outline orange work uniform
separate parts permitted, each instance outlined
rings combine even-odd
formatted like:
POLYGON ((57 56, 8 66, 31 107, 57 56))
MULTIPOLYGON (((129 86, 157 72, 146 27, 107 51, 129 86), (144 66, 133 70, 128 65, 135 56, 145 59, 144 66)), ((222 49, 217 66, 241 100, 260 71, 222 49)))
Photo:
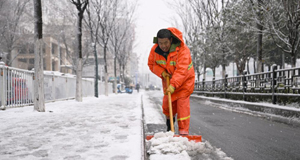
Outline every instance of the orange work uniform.
MULTIPOLYGON (((172 76, 170 80, 170 84, 175 88, 175 92, 171 95, 172 103, 173 117, 177 114, 177 118, 179 130, 180 134, 189 134, 190 114, 190 103, 189 99, 194 89, 195 75, 193 65, 189 48, 186 45, 183 40, 182 33, 176 28, 171 27, 166 29, 172 32, 173 41, 170 48, 169 53, 166 60, 163 54, 157 43, 156 39, 154 39, 154 44, 150 52, 148 59, 148 65, 150 70, 155 74, 162 79, 163 89, 164 94, 167 87, 166 80, 162 76, 162 72, 166 71, 172 76)), ((163 113, 169 118, 168 98, 166 94, 163 99, 163 105, 162 103, 163 113)))

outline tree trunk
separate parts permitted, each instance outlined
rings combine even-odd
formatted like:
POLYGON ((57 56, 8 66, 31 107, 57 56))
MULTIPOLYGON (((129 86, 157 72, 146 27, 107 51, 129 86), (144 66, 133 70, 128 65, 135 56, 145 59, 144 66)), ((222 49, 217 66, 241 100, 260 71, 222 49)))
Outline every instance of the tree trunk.
POLYGON ((257 15, 259 22, 257 22, 258 35, 257 36, 257 72, 260 73, 263 71, 262 66, 263 68, 262 61, 262 43, 263 33, 262 35, 263 29, 263 25, 259 23, 262 23, 262 10, 261 8, 262 0, 258 0, 258 11, 257 15))
POLYGON ((205 81, 206 77, 206 57, 205 59, 206 52, 204 56, 203 55, 204 60, 203 69, 203 78, 205 81))
POLYGON ((114 93, 117 93, 117 74, 116 71, 117 73, 116 68, 116 61, 117 57, 116 59, 116 54, 115 52, 114 61, 114 80, 113 89, 114 93))
POLYGON ((108 74, 107 63, 106 54, 107 50, 107 46, 105 43, 104 48, 104 63, 105 77, 105 95, 108 96, 108 74))
POLYGON ((203 74, 203 78, 205 81, 206 77, 206 66, 204 65, 203 71, 204 69, 203 74))
POLYGON ((119 77, 120 83, 123 81, 122 74, 122 70, 121 63, 119 63, 119 75, 120 79, 119 77))
POLYGON ((96 43, 93 43, 94 47, 93 45, 94 50, 95 64, 95 75, 94 84, 95 82, 94 87, 95 97, 98 97, 99 93, 98 92, 98 76, 99 78, 98 69, 98 61, 97 52, 96 43))
POLYGON ((291 56, 291 60, 292 68, 295 68, 296 64, 297 57, 296 59, 297 56, 296 53, 292 53, 291 56))
POLYGON ((222 64, 222 79, 226 78, 225 77, 226 71, 226 65, 224 64, 222 64))
POLYGON ((82 42, 82 16, 79 11, 77 19, 78 30, 77 34, 78 56, 77 64, 76 79, 76 101, 81 102, 82 102, 82 78, 81 80, 82 74, 82 42))
POLYGON ((42 13, 42 7, 41 0, 34 0, 34 8, 35 28, 35 33, 34 37, 35 43, 34 52, 35 56, 34 69, 35 72, 34 77, 34 110, 38 111, 39 112, 45 112, 45 108, 44 89, 44 83, 43 64, 43 45, 44 43, 42 37, 43 39, 43 34, 42 26, 43 28, 42 13))
POLYGON ((82 58, 79 58, 78 61, 77 65, 77 69, 76 84, 76 101, 81 102, 82 102, 82 58))
POLYGON ((197 79, 199 83, 200 81, 200 75, 201 77, 199 69, 197 69, 197 79))
POLYGON ((250 59, 248 57, 247 62, 247 74, 250 74, 250 70, 249 63, 250 59))
POLYGON ((85 10, 88 3, 88 0, 84 1, 86 2, 81 2, 80 0, 76 0, 78 1, 76 2, 73 0, 72 1, 73 3, 76 7, 78 12, 77 17, 77 27, 78 31, 77 32, 78 58, 77 63, 78 61, 76 75, 76 101, 81 102, 82 102, 82 24, 83 14, 85 10))
POLYGON ((98 28, 99 24, 96 26, 95 31, 95 40, 94 37, 94 31, 91 18, 90 10, 89 8, 87 9, 88 21, 85 21, 88 26, 90 30, 90 35, 93 49, 95 61, 95 69, 94 86, 94 96, 98 98, 99 93, 98 90, 98 80, 99 82, 98 78, 99 76, 98 69, 98 60, 97 49, 96 40, 97 42, 98 28))
POLYGON ((281 69, 285 69, 285 53, 283 51, 282 56, 282 64, 281 69))

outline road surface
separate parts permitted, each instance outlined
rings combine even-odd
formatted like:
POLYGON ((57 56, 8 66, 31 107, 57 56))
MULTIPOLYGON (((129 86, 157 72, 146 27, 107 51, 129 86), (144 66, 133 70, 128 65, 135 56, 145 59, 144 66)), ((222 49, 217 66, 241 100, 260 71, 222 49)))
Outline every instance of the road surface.
POLYGON ((196 98, 191 98, 191 117, 190 134, 201 134, 205 140, 209 141, 212 145, 222 149, 228 156, 238 160, 242 159, 245 160, 288 160, 286 159, 293 160, 300 159, 300 128, 290 125, 272 121, 262 118, 241 113, 238 113, 216 107, 212 104, 196 98))

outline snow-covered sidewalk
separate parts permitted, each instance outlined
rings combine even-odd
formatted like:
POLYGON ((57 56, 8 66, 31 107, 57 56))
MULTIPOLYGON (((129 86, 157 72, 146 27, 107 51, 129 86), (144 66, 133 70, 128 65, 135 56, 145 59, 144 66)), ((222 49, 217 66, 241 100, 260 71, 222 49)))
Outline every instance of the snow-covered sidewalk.
POLYGON ((42 113, 34 111, 32 106, 8 109, 4 111, 0 111, 0 160, 15 160, 13 159, 38 160, 42 159, 55 160, 63 159, 66 160, 117 160, 121 159, 140 160, 142 156, 141 154, 142 134, 141 94, 133 93, 135 94, 112 94, 107 97, 103 96, 96 98, 93 97, 83 98, 83 102, 77 102, 74 100, 55 102, 46 104, 46 112, 42 113))

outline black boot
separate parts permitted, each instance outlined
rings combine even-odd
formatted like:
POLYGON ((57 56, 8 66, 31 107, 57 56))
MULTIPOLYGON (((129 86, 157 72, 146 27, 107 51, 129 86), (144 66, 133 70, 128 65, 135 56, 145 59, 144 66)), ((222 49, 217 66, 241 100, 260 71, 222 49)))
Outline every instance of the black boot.
MULTIPOLYGON (((167 131, 171 131, 171 128, 170 119, 167 119, 166 123, 167 127, 167 131)), ((175 118, 175 117, 173 117, 173 124, 174 126, 175 118)))

